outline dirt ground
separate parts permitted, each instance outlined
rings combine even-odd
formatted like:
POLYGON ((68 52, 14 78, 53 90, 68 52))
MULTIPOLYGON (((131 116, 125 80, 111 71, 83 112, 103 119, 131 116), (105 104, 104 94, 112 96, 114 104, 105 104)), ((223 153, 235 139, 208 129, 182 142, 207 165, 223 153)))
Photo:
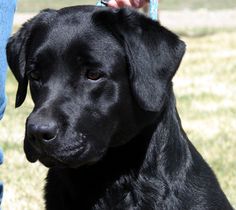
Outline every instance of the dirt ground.
MULTIPOLYGON (((159 16, 159 18, 162 24, 163 25, 171 29, 176 28, 192 28, 196 27, 207 28, 236 28, 236 9, 228 10, 208 11, 210 10, 200 9, 202 10, 190 11, 192 10, 170 11, 160 11, 159 16)), ((15 16, 14 21, 14 25, 19 26, 36 14, 33 13, 16 13, 15 16)))

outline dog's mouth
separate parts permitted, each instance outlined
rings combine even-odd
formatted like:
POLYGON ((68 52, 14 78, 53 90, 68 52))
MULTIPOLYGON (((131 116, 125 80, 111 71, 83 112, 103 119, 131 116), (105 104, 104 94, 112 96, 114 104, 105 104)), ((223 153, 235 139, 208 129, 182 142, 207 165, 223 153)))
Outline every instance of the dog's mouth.
POLYGON ((105 150, 100 151, 99 153, 95 153, 90 150, 92 150, 90 144, 82 144, 79 146, 70 147, 66 147, 59 149, 56 150, 52 147, 47 146, 43 146, 41 145, 40 147, 33 144, 29 140, 25 140, 24 143, 24 149, 26 156, 27 160, 32 163, 39 161, 44 165, 49 168, 53 167, 72 168, 77 168, 83 165, 90 165, 95 163, 101 159, 104 155, 105 154, 105 150))
POLYGON ((76 145, 72 147, 62 146, 64 147, 59 147, 55 145, 47 145, 37 144, 31 143, 33 142, 29 140, 25 140, 24 143, 24 150, 28 161, 33 163, 39 160, 39 161, 47 167, 59 166, 66 167, 73 167, 81 165, 88 155, 90 148, 89 144, 84 144, 76 145))

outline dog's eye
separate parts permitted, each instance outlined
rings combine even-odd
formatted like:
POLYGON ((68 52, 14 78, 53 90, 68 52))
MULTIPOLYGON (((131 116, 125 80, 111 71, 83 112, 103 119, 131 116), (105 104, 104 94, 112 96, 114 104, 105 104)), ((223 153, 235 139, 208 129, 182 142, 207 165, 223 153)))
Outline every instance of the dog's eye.
POLYGON ((40 78, 39 72, 37 71, 31 71, 29 74, 30 79, 38 81, 40 78))
POLYGON ((97 80, 101 78, 103 76, 101 72, 97 71, 88 71, 86 75, 87 78, 91 80, 97 80))

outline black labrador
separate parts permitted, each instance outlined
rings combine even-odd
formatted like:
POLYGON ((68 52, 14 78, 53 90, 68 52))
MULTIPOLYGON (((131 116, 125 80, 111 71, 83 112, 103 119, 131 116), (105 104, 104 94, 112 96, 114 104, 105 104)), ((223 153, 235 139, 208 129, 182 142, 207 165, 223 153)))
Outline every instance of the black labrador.
POLYGON ((221 189, 213 172, 188 139, 182 128, 176 105, 171 81, 178 68, 185 51, 185 44, 174 34, 156 22, 132 10, 124 9, 120 10, 90 6, 77 6, 55 10, 45 10, 26 23, 9 41, 7 48, 7 54, 9 65, 19 83, 16 99, 16 108, 22 104, 26 96, 28 81, 30 87, 31 95, 35 106, 26 123, 24 146, 27 159, 31 162, 39 161, 49 168, 45 190, 46 210, 211 210, 228 210, 232 208, 221 189))

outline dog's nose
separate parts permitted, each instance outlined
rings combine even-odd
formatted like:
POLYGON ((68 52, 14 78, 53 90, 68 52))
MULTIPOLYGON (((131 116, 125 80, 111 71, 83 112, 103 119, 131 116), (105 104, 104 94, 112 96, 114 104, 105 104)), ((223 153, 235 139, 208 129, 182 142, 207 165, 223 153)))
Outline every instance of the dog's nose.
POLYGON ((53 140, 56 138, 58 131, 58 127, 56 123, 57 122, 52 121, 50 122, 44 123, 40 123, 32 124, 28 125, 28 134, 32 139, 32 137, 37 140, 43 141, 45 142, 53 140))

